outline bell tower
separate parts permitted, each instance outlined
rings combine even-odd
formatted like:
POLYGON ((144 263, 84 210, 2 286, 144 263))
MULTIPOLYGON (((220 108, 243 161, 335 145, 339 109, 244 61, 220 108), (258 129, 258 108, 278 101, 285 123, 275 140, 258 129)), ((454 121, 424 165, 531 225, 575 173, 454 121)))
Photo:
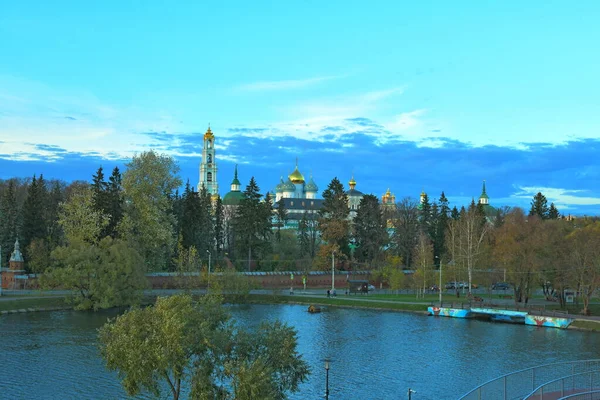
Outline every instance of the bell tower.
POLYGON ((214 144, 215 138, 209 126, 203 137, 203 143, 202 160, 200 166, 200 174, 198 186, 198 192, 204 187, 211 196, 218 196, 217 167, 215 156, 215 149, 214 144))

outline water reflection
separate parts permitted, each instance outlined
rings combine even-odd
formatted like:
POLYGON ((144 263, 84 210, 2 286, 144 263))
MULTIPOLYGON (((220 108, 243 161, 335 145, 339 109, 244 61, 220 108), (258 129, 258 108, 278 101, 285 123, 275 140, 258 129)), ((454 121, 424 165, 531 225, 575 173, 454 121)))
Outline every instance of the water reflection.
MULTIPOLYGON (((296 327, 299 339, 299 351, 312 367, 312 375, 293 399, 321 399, 325 389, 325 372, 322 360, 328 357, 332 359, 330 374, 330 399, 403 399, 409 386, 417 391, 413 399, 449 399, 456 398, 477 384, 510 371, 548 362, 598 357, 600 346, 597 334, 528 326, 501 324, 446 318, 435 318, 414 314, 330 308, 319 314, 308 314, 305 306, 284 305, 231 306, 232 315, 243 325, 255 325, 264 320, 281 320, 296 327)), ((117 399, 126 397, 115 375, 106 371, 97 351, 96 340, 97 329, 115 312, 87 313, 63 311, 50 313, 13 314, 0 317, 0 392, 2 398, 37 398, 117 399)))

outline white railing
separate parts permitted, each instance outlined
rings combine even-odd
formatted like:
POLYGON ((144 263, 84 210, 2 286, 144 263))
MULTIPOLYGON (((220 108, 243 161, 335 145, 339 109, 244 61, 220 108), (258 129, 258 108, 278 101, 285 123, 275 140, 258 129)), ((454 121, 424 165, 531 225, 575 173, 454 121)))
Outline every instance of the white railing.
MULTIPOLYGON (((600 371, 600 359, 595 359, 547 364, 517 371, 507 374, 491 380, 475 388, 460 398, 466 400, 522 400, 545 384, 568 376, 572 376, 581 373, 590 373, 596 371, 600 371)), ((586 389, 585 386, 580 389, 586 389)))

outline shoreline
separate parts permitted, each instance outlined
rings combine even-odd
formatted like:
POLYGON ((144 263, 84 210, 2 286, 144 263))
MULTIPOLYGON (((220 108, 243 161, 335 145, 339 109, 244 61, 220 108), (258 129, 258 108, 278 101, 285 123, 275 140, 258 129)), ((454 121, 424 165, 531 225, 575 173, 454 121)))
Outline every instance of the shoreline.
MULTIPOLYGON (((229 302, 237 304, 274 304, 315 305, 323 307, 331 306, 340 308, 400 312, 405 312, 427 316, 427 304, 420 302, 410 302, 388 301, 378 299, 349 297, 329 297, 296 295, 264 294, 249 294, 244 302, 229 302)), ((12 308, 0 309, 0 316, 11 314, 34 312, 73 310, 73 306, 67 305, 63 296, 49 296, 36 298, 18 297, 5 301, 11 303, 12 308)), ((600 321, 583 318, 573 318, 573 321, 566 330, 600 333, 600 321)), ((148 296, 141 304, 151 304, 150 297, 153 301, 156 296, 148 296)), ((227 295, 224 300, 227 304, 227 295)))

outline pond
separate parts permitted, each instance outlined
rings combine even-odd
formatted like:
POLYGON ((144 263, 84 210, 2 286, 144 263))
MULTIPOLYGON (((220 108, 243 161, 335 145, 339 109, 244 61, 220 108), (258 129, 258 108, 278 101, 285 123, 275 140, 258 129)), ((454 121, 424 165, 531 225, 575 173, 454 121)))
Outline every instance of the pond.
MULTIPOLYGON (((478 384, 505 373, 539 364, 580 359, 597 358, 600 353, 599 334, 520 325, 500 324, 471 320, 431 317, 418 314, 343 308, 328 308, 319 314, 308 314, 306 306, 290 305, 231 306, 233 317, 242 325, 253 325, 263 320, 280 320, 294 326, 298 330, 299 350, 313 369, 309 379, 291 399, 323 399, 325 388, 324 358, 332 358, 329 380, 331 399, 406 399, 409 387, 415 390, 412 399, 454 399, 465 393, 478 384)), ((2 398, 31 398, 118 399, 127 398, 115 374, 106 370, 97 350, 97 328, 115 313, 107 312, 94 313, 67 311, 60 312, 13 314, 0 317, 0 392, 2 398)))

